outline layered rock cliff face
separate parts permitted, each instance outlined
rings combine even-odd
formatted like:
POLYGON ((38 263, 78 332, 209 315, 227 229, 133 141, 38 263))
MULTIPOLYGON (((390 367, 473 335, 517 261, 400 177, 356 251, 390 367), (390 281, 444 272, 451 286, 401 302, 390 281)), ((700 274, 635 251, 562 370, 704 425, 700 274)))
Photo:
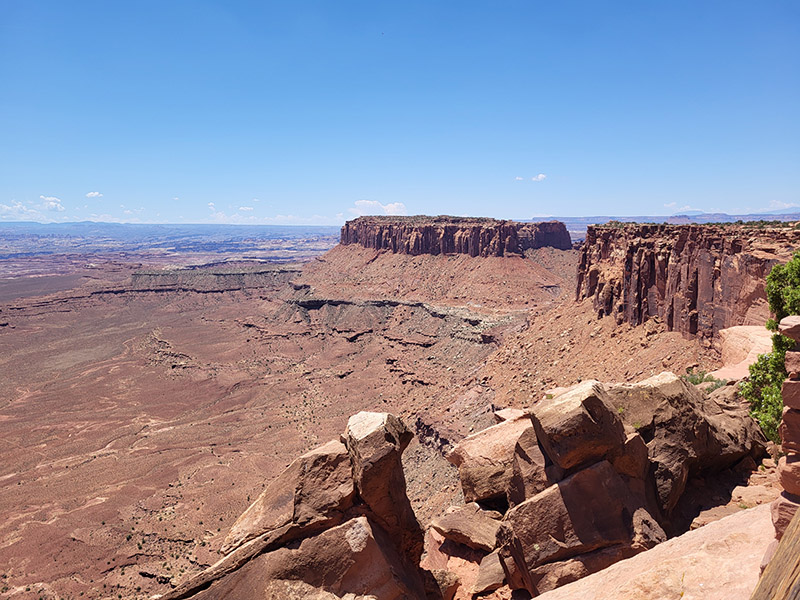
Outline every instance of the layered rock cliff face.
POLYGON ((467 254, 471 256, 503 256, 509 254, 521 254, 526 250, 549 246, 564 250, 571 249, 570 235, 562 222, 525 223, 484 218, 464 218, 447 216, 429 217, 420 216, 408 217, 382 217, 370 216, 348 221, 341 229, 341 244, 359 244, 365 247, 380 250, 389 250, 394 253, 414 255, 429 254, 467 254))
POLYGON ((763 324, 769 315, 764 289, 765 279, 775 263, 788 260, 800 243, 800 231, 789 229, 756 229, 733 225, 721 226, 635 224, 622 226, 589 226, 578 269, 577 299, 591 298, 598 316, 613 315, 619 323, 626 322, 637 325, 655 316, 665 323, 668 329, 691 335, 710 337, 723 328, 739 325, 763 324))

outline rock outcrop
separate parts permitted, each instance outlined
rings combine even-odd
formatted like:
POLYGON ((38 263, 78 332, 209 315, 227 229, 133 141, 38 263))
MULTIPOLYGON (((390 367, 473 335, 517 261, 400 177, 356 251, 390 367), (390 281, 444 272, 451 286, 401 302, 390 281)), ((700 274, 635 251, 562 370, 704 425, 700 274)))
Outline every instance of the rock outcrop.
POLYGON ((411 565, 418 565, 423 549, 423 534, 406 493, 406 484, 400 456, 414 436, 396 416, 386 413, 360 412, 349 419, 343 439, 349 452, 355 481, 359 496, 364 502, 375 519, 398 544, 411 565))
POLYGON ((626 436, 623 423, 603 385, 595 381, 587 381, 558 395, 546 397, 534 406, 530 415, 534 430, 526 430, 517 441, 507 493, 510 507, 498 533, 498 548, 508 573, 507 580, 512 587, 521 587, 535 595, 585 576, 663 541, 667 537, 653 514, 659 512, 649 506, 645 468, 638 463, 647 463, 642 440, 635 444, 636 434, 626 436))
POLYGON ((605 570, 541 595, 541 600, 596 600, 612 598, 616 600, 644 600, 658 598, 690 598, 708 600, 747 600, 758 580, 760 557, 770 542, 769 511, 766 505, 740 512, 674 538, 648 551, 614 564, 605 570))
POLYGON ((334 440, 300 457, 275 479, 235 523, 223 546, 224 556, 218 562, 164 596, 164 600, 273 597, 288 598, 366 597, 389 600, 427 597, 425 581, 434 581, 419 568, 424 536, 408 500, 400 456, 413 436, 402 422, 391 414, 362 412, 350 418, 341 442, 334 440))
POLYGON ((677 504, 690 477, 727 468, 748 456, 758 458, 763 455, 766 441, 754 421, 748 416, 747 409, 738 403, 726 403, 716 395, 710 398, 672 373, 665 372, 635 384, 622 384, 607 386, 607 392, 611 403, 625 425, 637 431, 645 441, 654 478, 660 510, 667 518, 677 504))
MULTIPOLYGON (((509 507, 497 528, 496 547, 477 543, 463 532, 478 529, 478 508, 451 509, 450 524, 435 522, 428 536, 428 556, 438 557, 434 563, 457 571, 477 589, 496 589, 498 563, 504 570, 504 585, 536 595, 572 582, 650 548, 666 539, 665 530, 675 531, 672 514, 692 477, 705 477, 763 455, 765 441, 744 407, 721 396, 708 397, 671 373, 665 373, 636 384, 604 385, 595 381, 587 381, 543 398, 531 408, 529 427, 523 415, 512 413, 510 419, 464 438, 451 455, 459 466, 465 496, 479 496, 478 501, 497 506, 497 486, 504 486, 509 507), (497 551, 499 563, 489 556, 497 551)), ((489 532, 492 524, 481 523, 489 532)))
POLYGON ((492 500, 500 497, 504 498, 509 481, 512 476, 515 447, 521 435, 527 430, 532 429, 532 423, 526 414, 502 422, 467 437, 457 444, 451 453, 447 456, 448 460, 458 468, 464 497, 467 502, 492 500))
POLYGON ((552 398, 546 398, 538 403, 532 413, 532 420, 536 434, 544 452, 556 465, 565 470, 584 464, 593 464, 603 457, 622 448, 625 441, 623 424, 611 407, 605 390, 599 382, 589 381, 581 384, 571 390, 552 398))
MULTIPOLYGON (((233 525, 222 548, 223 558, 165 595, 163 600, 243 598, 343 598, 379 600, 469 600, 477 596, 493 600, 540 594, 575 581, 664 542, 670 514, 691 475, 711 473, 764 450, 745 413, 706 397, 669 372, 637 384, 607 386, 591 380, 540 401, 528 413, 507 410, 496 416, 499 423, 463 439, 449 455, 458 466, 465 498, 478 501, 451 508, 433 520, 424 535, 408 499, 401 455, 413 436, 399 419, 388 413, 361 412, 351 417, 342 436, 301 456, 279 475, 233 525)), ((787 519, 786 506, 774 506, 775 521, 787 519)))
POLYGON ((305 454, 293 462, 278 478, 271 482, 251 506, 236 520, 220 551, 227 553, 256 537, 266 533, 284 528, 288 531, 294 529, 306 532, 313 529, 323 529, 341 520, 342 514, 352 506, 355 489, 347 450, 341 442, 334 440, 305 454))
POLYGON ((740 380, 749 376, 749 366, 755 363, 759 355, 771 352, 772 346, 772 332, 760 325, 752 326, 735 326, 718 331, 719 345, 723 366, 708 374, 719 380, 740 380))
POLYGON ((668 329, 691 335, 711 337, 720 329, 740 325, 762 325, 769 316, 764 289, 765 278, 775 263, 789 259, 800 241, 800 231, 789 229, 755 229, 732 225, 723 226, 632 224, 616 226, 589 226, 582 250, 578 271, 577 299, 591 299, 598 316, 612 315, 618 321, 638 325, 651 318, 659 318, 668 329))
POLYGON ((556 221, 536 223, 526 223, 485 218, 470 218, 446 216, 429 217, 425 216, 402 217, 396 216, 368 216, 349 221, 342 227, 340 244, 359 244, 367 248, 389 251, 400 254, 418 255, 425 254, 467 254, 471 256, 503 256, 509 254, 521 254, 526 250, 549 246, 564 250, 571 249, 570 236, 564 224, 556 221))
POLYGON ((443 515, 431 521, 431 527, 448 539, 465 545, 477 550, 484 550, 490 552, 495 548, 497 534, 500 527, 499 520, 503 517, 499 512, 482 510, 477 503, 469 503, 462 507, 452 507, 443 515))

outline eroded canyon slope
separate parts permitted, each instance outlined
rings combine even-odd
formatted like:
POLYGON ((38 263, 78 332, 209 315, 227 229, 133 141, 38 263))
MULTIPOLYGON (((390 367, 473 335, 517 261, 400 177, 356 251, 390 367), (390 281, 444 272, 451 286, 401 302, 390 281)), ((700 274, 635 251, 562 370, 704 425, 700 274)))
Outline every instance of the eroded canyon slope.
MULTIPOLYGON (((393 237, 415 252, 397 252, 352 238, 315 261, 291 265, 238 264, 185 270, 136 269, 124 263, 65 271, 55 288, 4 301, 0 309, 0 438, 3 493, 0 497, 0 564, 6 577, 1 584, 12 597, 143 597, 162 592, 214 562, 233 521, 275 476, 296 457, 342 431, 349 416, 361 410, 389 411, 402 417, 418 435, 405 454, 410 499, 422 523, 461 498, 455 470, 441 453, 467 434, 491 424, 492 409, 503 406, 529 407, 547 388, 590 378, 624 382, 667 369, 682 373, 690 365, 715 366, 715 349, 652 318, 641 328, 595 312, 592 298, 576 303, 578 251, 521 244, 519 235, 502 237, 503 226, 454 251, 442 240, 435 255, 411 233, 393 237)), ((456 222, 437 239, 474 239, 466 224, 456 222)), ((377 230, 366 229, 368 239, 378 239, 377 230)))

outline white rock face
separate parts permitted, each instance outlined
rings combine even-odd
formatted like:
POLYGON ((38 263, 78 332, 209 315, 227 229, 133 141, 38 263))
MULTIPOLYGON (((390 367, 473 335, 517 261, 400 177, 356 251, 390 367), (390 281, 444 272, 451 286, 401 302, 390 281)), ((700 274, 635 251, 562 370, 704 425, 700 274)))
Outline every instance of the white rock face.
POLYGON ((381 413, 362 411, 350 417, 348 421, 347 430, 349 434, 355 439, 359 440, 363 439, 375 431, 380 429, 386 424, 388 417, 388 413, 381 413))
POLYGON ((723 367, 709 374, 720 380, 739 380, 749 375, 748 367, 756 361, 759 354, 771 352, 772 348, 771 338, 773 333, 762 326, 737 326, 718 331, 723 367))

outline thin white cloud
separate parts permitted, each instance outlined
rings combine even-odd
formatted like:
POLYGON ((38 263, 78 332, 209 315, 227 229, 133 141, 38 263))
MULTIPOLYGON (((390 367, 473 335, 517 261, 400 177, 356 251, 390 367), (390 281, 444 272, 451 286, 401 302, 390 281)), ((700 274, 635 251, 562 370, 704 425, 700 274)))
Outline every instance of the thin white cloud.
POLYGON ((44 207, 49 211, 63 212, 65 209, 61 202, 63 202, 58 197, 52 196, 48 196, 40 195, 40 199, 44 201, 44 207))
POLYGON ((87 199, 88 198, 98 198, 103 196, 103 194, 99 192, 95 191, 92 191, 86 194, 87 199))
POLYGON ((523 181, 524 179, 524 178, 520 176, 516 176, 515 179, 517 181, 523 181))
POLYGON ((405 205, 401 202, 390 203, 385 205, 377 201, 371 200, 356 200, 353 207, 347 209, 350 213, 357 216, 370 215, 408 215, 407 210, 405 205))
POLYGON ((665 203, 663 206, 666 208, 673 208, 677 206, 677 203, 675 202, 671 202, 669 203, 665 203))
POLYGON ((770 209, 782 209, 797 208, 799 205, 796 203, 779 201, 777 200, 771 200, 769 204, 770 209))
POLYGON ((253 207, 247 206, 241 206, 237 209, 240 211, 252 211, 254 210, 253 207))
POLYGON ((334 217, 315 214, 311 216, 287 215, 283 215, 279 214, 271 217, 263 217, 257 216, 248 211, 244 212, 236 212, 232 214, 228 214, 222 211, 213 211, 209 216, 207 222, 227 224, 254 224, 277 225, 326 225, 339 226, 345 221, 344 214, 340 213, 334 217))
POLYGON ((214 211, 215 210, 215 206, 214 202, 208 202, 207 206, 208 206, 210 210, 214 211))
POLYGON ((540 182, 546 179, 546 174, 540 173, 530 179, 535 182, 540 182))
POLYGON ((21 202, 12 199, 11 204, 0 204, 0 218, 7 220, 15 220, 17 219, 32 220, 40 219, 42 215, 36 209, 30 208, 21 202))

